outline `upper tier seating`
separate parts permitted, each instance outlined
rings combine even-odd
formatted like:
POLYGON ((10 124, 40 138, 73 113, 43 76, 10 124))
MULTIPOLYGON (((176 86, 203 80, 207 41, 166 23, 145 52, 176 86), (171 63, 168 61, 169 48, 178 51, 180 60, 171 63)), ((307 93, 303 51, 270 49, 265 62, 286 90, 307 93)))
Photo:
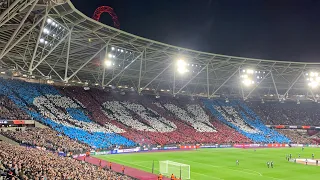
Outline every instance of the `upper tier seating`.
POLYGON ((286 142, 290 142, 290 139, 273 130, 268 128, 263 124, 258 116, 249 108, 241 101, 231 101, 227 103, 222 100, 204 100, 204 103, 209 110, 211 111, 214 116, 218 117, 219 120, 232 127, 239 131, 239 132, 253 140, 255 142, 264 142, 268 143, 277 142, 285 143, 286 142))
POLYGON ((259 101, 252 101, 248 102, 247 101, 247 105, 260 116, 263 122, 268 125, 305 125, 309 126, 313 125, 315 126, 320 125, 320 115, 319 104, 311 102, 301 102, 301 104, 297 104, 296 102, 287 102, 283 103, 275 102, 268 102, 262 103, 259 101))
POLYGON ((311 144, 316 142, 310 137, 309 137, 302 132, 298 132, 301 131, 306 131, 304 130, 298 130, 282 129, 278 129, 277 131, 282 134, 286 135, 290 139, 292 143, 303 144, 311 144))

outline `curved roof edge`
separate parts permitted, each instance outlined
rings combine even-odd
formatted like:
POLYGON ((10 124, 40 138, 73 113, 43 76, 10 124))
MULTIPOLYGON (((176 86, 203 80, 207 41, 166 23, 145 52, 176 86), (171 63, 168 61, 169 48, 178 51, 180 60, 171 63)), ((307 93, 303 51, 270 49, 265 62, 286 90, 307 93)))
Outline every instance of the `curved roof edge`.
POLYGON ((153 40, 149 39, 139 36, 120 30, 102 23, 95 20, 87 16, 77 9, 76 8, 72 3, 71 0, 68 0, 67 2, 74 12, 78 13, 81 16, 87 20, 95 23, 98 25, 108 28, 112 30, 132 37, 135 38, 150 42, 151 43, 158 44, 164 46, 171 47, 169 48, 174 48, 185 51, 195 53, 206 55, 215 56, 220 56, 230 58, 235 58, 239 59, 256 61, 267 62, 287 63, 305 65, 320 65, 320 63, 308 62, 297 62, 293 61, 277 60, 265 59, 251 58, 235 56, 231 56, 227 55, 219 54, 212 53, 200 51, 190 49, 176 46, 168 44, 153 40))

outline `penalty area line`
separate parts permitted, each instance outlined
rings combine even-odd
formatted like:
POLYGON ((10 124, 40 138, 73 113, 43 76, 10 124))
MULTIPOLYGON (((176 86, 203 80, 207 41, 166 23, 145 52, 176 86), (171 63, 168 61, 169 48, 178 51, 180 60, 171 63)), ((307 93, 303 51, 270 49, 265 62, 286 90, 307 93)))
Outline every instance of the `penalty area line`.
MULTIPOLYGON (((141 165, 137 165, 136 163, 132 163, 125 161, 117 159, 112 158, 108 158, 111 159, 121 162, 134 165, 137 166, 149 169, 150 167, 145 166, 141 165)), ((204 174, 195 172, 190 170, 190 173, 196 174, 212 178, 212 179, 223 180, 224 180, 224 179, 217 177, 212 176, 210 175, 211 176, 204 174)), ((153 162, 151 161, 140 161, 140 163, 143 162, 153 162)), ((159 170, 158 168, 154 168, 154 169, 159 170)), ((158 160, 157 162, 159 162, 158 160)))
POLYGON ((181 159, 174 159, 177 160, 184 161, 194 163, 196 163, 209 166, 219 168, 223 168, 230 169, 230 170, 244 173, 258 176, 264 176, 261 173, 250 169, 241 168, 241 170, 232 169, 231 167, 225 166, 217 166, 209 164, 199 162, 187 160, 181 159), (247 170, 249 171, 244 171, 247 170), (247 172, 250 171, 252 172, 247 172))

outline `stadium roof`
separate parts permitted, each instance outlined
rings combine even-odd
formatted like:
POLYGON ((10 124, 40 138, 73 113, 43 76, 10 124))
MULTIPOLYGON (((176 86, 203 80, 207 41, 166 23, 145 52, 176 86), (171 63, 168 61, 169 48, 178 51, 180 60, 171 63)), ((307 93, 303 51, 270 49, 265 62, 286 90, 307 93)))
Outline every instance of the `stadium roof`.
POLYGON ((69 0, 60 2, 64 0, 12 0, 10 4, 0 3, 0 64, 3 71, 23 74, 37 78, 49 78, 55 81, 82 84, 86 82, 90 85, 132 87, 137 90, 166 91, 176 94, 199 95, 210 97, 217 95, 244 97, 274 95, 277 99, 289 95, 308 95, 313 99, 317 99, 317 90, 308 87, 306 74, 312 72, 320 72, 320 63, 295 62, 287 61, 257 59, 224 55, 202 52, 174 46, 137 36, 98 22, 78 11, 69 0), (252 77, 256 82, 248 87, 243 84, 240 76, 248 69, 254 70, 252 77), (178 59, 183 59, 189 72, 182 74, 177 73, 176 63, 178 59), (111 69, 103 65, 105 59, 111 60, 111 69))

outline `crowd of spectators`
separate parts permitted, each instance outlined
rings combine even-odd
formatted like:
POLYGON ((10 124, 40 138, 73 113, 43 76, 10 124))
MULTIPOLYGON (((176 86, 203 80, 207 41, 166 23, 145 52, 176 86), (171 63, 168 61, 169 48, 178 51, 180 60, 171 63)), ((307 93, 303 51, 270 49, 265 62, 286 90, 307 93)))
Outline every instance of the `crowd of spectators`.
POLYGON ((61 95, 59 91, 52 86, 25 82, 17 80, 8 80, 0 79, 0 94, 6 95, 9 99, 13 101, 18 107, 24 111, 35 120, 43 123, 51 127, 55 130, 70 137, 71 138, 87 144, 93 148, 111 148, 118 145, 125 146, 132 146, 136 144, 134 142, 116 133, 120 128, 114 126, 110 127, 106 124, 102 126, 96 123, 89 118, 85 109, 70 98, 61 95))
POLYGON ((248 124, 239 116, 237 111, 231 106, 215 106, 214 108, 223 116, 225 120, 226 120, 230 123, 238 127, 242 130, 246 132, 253 133, 257 133, 258 131, 256 128, 252 127, 248 124))
POLYGON ((211 112, 211 113, 221 121, 227 124, 235 129, 253 141, 258 143, 259 142, 272 143, 277 142, 286 143, 290 142, 290 139, 283 135, 265 126, 262 122, 259 116, 258 116, 247 106, 243 102, 234 100, 229 102, 226 102, 222 100, 204 100, 205 105, 211 112))
POLYGON ((246 103, 249 107, 259 115, 264 123, 270 125, 306 125, 308 126, 313 125, 315 126, 320 125, 320 117, 319 104, 311 102, 301 102, 301 104, 297 104, 296 102, 287 102, 283 103, 275 102, 269 102, 261 103, 261 101, 251 101, 246 103))
POLYGON ((49 128, 28 128, 24 131, 20 130, 10 131, 11 130, 1 132, 1 134, 18 142, 25 145, 33 146, 44 147, 47 149, 55 151, 61 151, 66 153, 71 152, 75 154, 83 153, 88 151, 90 148, 89 146, 72 139, 57 132, 49 128))
POLYGON ((0 119, 15 120, 26 120, 30 119, 30 116, 16 106, 13 101, 12 101, 8 98, 6 96, 0 95, 0 119))
POLYGON ((128 102, 129 101, 126 101, 122 102, 123 107, 124 106, 135 113, 148 123, 152 128, 159 132, 170 132, 175 130, 176 129, 176 125, 170 121, 169 121, 164 118, 160 116, 154 111, 149 108, 146 108, 140 104, 128 102))
POLYGON ((278 129, 277 131, 282 134, 283 134, 289 138, 290 138, 291 142, 291 143, 304 144, 311 144, 316 142, 310 137, 305 133, 307 132, 301 132, 303 131, 307 131, 305 130, 298 130, 282 129, 278 129))
POLYGON ((26 149, 26 147, 12 145, 4 142, 0 142, 0 171, 1 177, 4 177, 4 179, 34 180, 69 179, 90 180, 94 179, 119 180, 130 180, 134 178, 123 175, 117 173, 113 171, 102 168, 70 158, 66 157, 62 157, 50 152, 37 149, 31 148, 26 149))
POLYGON ((200 119, 195 116, 201 114, 200 116, 205 117, 204 113, 206 113, 201 109, 203 111, 200 111, 200 108, 194 109, 196 108, 189 108, 193 114, 193 116, 190 115, 190 112, 189 112, 182 108, 177 106, 177 105, 171 103, 167 103, 163 105, 165 106, 164 107, 172 113, 181 120, 190 123, 193 128, 197 130, 195 131, 202 132, 216 132, 215 128, 213 127, 211 123, 210 124, 210 125, 207 124, 205 119, 200 119))

